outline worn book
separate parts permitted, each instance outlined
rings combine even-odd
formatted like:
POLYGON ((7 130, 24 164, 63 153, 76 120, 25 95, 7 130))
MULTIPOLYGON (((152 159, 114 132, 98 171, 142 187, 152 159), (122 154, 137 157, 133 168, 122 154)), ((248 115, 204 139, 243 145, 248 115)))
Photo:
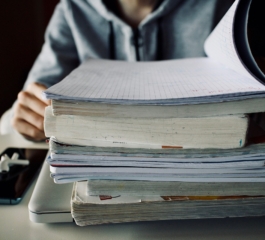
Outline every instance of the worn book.
POLYGON ((164 196, 189 196, 193 195, 200 196, 235 196, 246 195, 250 196, 261 195, 265 195, 265 181, 261 182, 213 182, 191 182, 185 182, 179 181, 175 182, 155 181, 135 181, 113 180, 87 180, 87 188, 86 190, 87 194, 92 196, 99 195, 104 195, 115 196, 119 195, 126 196, 151 196, 155 195, 164 196))
POLYGON ((82 145, 109 147, 140 148, 151 148, 155 149, 166 148, 238 148, 245 145, 249 120, 247 116, 235 115, 215 117, 193 118, 116 118, 92 117, 73 115, 66 115, 52 116, 51 106, 47 106, 45 112, 44 128, 46 137, 54 136, 60 141, 71 144, 82 145))
POLYGON ((53 115, 75 115, 92 117, 129 118, 182 118, 207 117, 251 113, 265 112, 265 98, 255 98, 253 99, 249 99, 234 101, 224 102, 212 103, 194 104, 172 105, 173 106, 165 105, 139 105, 133 104, 129 106, 122 104, 117 104, 101 103, 76 101, 52 100, 52 111, 53 115))
MULTIPOLYGON (((202 161, 201 158, 205 162, 213 162, 213 159, 222 159, 222 161, 240 160, 248 160, 265 159, 265 154, 264 150, 265 146, 265 139, 263 135, 262 137, 258 137, 252 138, 252 141, 248 145, 243 148, 231 149, 178 149, 174 148, 152 149, 130 148, 106 147, 101 147, 87 146, 67 144, 63 142, 58 141, 54 136, 49 139, 49 147, 51 154, 53 160, 60 160, 65 158, 60 156, 72 155, 80 160, 88 160, 88 155, 95 156, 101 156, 103 161, 107 156, 115 158, 117 160, 121 157, 130 157, 130 161, 139 157, 144 158, 167 159, 168 162, 170 158, 171 159, 190 159, 191 162, 202 161)), ((264 135, 264 130, 260 132, 264 135)), ((70 160, 71 156, 67 159, 70 160)))
POLYGON ((50 139, 50 145, 59 145, 54 152, 54 147, 50 147, 50 157, 47 158, 48 163, 52 166, 57 167, 108 167, 126 167, 130 168, 139 167, 161 168, 198 169, 230 168, 241 169, 263 167, 265 164, 265 154, 264 152, 265 144, 256 144, 250 145, 244 148, 224 150, 222 149, 203 149, 203 151, 195 151, 198 149, 181 150, 159 153, 144 151, 146 149, 134 149, 135 151, 130 151, 130 149, 102 149, 104 148, 90 150, 86 148, 89 151, 77 151, 83 146, 63 145, 68 151, 64 151, 61 147, 61 144, 57 143, 50 139), (70 150, 76 147, 75 151, 70 150))
POLYGON ((51 176, 56 183, 65 183, 84 180, 114 180, 131 181, 178 182, 201 183, 264 183, 265 181, 265 174, 264 157, 259 157, 247 160, 244 160, 244 157, 238 160, 227 158, 224 162, 220 162, 221 159, 215 159, 211 162, 207 162, 208 159, 195 159, 193 163, 191 159, 175 159, 171 159, 171 162, 162 162, 166 159, 157 158, 149 159, 151 162, 146 161, 147 159, 143 159, 139 156, 139 161, 144 161, 131 164, 123 157, 124 161, 114 161, 108 160, 103 163, 101 160, 97 164, 97 159, 109 159, 103 156, 101 157, 95 157, 94 163, 89 165, 80 161, 73 156, 72 164, 68 164, 66 159, 61 160, 56 163, 48 159, 50 166, 51 176))
POLYGON ((86 192, 86 182, 78 182, 74 184, 71 202, 71 213, 77 225, 82 226, 100 224, 115 223, 130 222, 164 220, 187 219, 217 218, 238 217, 264 216, 265 212, 265 198, 263 195, 251 196, 196 196, 138 196, 124 196, 120 195, 106 196, 89 196, 86 192))
POLYGON ((53 137, 50 140, 50 156, 47 160, 51 167, 52 174, 51 175, 56 183, 64 183, 83 180, 122 180, 163 181, 186 182, 194 182, 201 183, 203 182, 228 183, 246 182, 265 183, 264 162, 265 162, 264 143, 251 144, 243 148, 231 149, 175 149, 171 148, 161 149, 146 149, 134 148, 100 147, 73 145, 60 142, 53 137), (146 169, 146 173, 141 171, 146 169))
POLYGON ((247 178, 256 178, 256 181, 260 181, 259 178, 264 180, 265 172, 265 167, 263 166, 252 168, 199 168, 195 169, 191 168, 154 168, 148 167, 144 168, 140 167, 124 167, 120 166, 106 167, 92 166, 88 167, 58 166, 50 166, 50 170, 52 174, 59 175, 66 175, 70 178, 78 175, 86 179, 94 179, 133 180, 160 181, 179 181, 194 182, 198 181, 204 182, 209 181, 207 182, 220 181, 228 181, 232 178, 236 178, 245 180, 247 178))

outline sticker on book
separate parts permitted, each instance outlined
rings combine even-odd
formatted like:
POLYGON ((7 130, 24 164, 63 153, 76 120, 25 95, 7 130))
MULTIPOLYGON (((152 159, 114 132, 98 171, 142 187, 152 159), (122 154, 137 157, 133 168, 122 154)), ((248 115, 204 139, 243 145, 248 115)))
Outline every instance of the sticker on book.
POLYGON ((121 196, 119 195, 115 196, 105 195, 100 195, 98 196, 101 201, 108 200, 110 200, 114 198, 118 198, 121 196))

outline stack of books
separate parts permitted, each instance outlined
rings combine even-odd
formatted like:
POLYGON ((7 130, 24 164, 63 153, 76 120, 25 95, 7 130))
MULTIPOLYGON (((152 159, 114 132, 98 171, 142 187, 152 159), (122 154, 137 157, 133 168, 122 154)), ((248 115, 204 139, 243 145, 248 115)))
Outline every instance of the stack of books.
MULTIPOLYGON (((77 146, 59 142, 53 137, 50 140, 50 147, 51 155, 48 160, 53 177, 56 183, 65 183, 84 180, 126 180, 131 181, 135 180, 152 181, 211 182, 247 182, 245 181, 257 182, 264 181, 264 161, 265 157, 264 148, 265 144, 253 144, 244 148, 234 149, 164 149, 144 149, 114 148, 103 148, 88 146, 77 146)), ((108 194, 105 189, 102 194, 108 194)))
MULTIPOLYGON (((251 1, 236 1, 206 41, 205 48, 208 58, 199 58, 153 62, 133 63, 129 62, 91 59, 80 66, 59 83, 51 87, 44 93, 47 98, 52 100, 52 105, 46 108, 45 117, 45 135, 50 138, 50 156, 48 160, 55 183, 75 182, 71 203, 73 216, 77 224, 82 225, 150 220, 255 216, 264 215, 265 185, 265 162, 264 143, 251 144, 252 128, 251 113, 265 112, 265 76, 255 62, 250 52, 246 36, 246 27, 235 33, 236 26, 247 24, 247 17, 251 1)), ((263 131, 257 127, 258 136, 263 136, 263 131)))

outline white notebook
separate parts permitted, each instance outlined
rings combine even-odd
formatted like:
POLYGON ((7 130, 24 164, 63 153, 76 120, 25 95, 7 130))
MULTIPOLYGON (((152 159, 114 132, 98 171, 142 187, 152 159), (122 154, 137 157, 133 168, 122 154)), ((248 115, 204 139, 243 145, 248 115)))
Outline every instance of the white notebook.
POLYGON ((261 82, 265 80, 264 75, 258 67, 254 60, 249 47, 247 37, 247 25, 248 13, 251 1, 237 1, 232 6, 206 41, 205 48, 208 58, 197 58, 173 60, 153 62, 131 62, 91 59, 84 63, 71 73, 64 80, 48 89, 44 94, 49 99, 56 99, 76 101, 85 101, 124 104, 150 104, 171 105, 192 104, 240 100, 250 98, 265 97, 265 87, 261 82), (243 61, 247 57, 248 62, 243 61))

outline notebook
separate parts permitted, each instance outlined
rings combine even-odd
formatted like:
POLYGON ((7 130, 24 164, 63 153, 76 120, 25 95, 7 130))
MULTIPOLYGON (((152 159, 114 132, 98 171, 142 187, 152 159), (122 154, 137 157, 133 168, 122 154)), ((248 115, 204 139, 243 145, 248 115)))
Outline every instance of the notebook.
POLYGON ((80 102, 88 102, 108 104, 131 105, 180 105, 224 102, 260 98, 264 98, 265 94, 265 76, 257 64, 251 51, 248 39, 247 31, 248 27, 248 18, 252 1, 251 0, 241 1, 237 0, 225 15, 210 35, 205 42, 204 48, 207 58, 193 58, 151 62, 134 62, 116 61, 97 59, 89 59, 72 72, 65 78, 45 91, 44 95, 47 99, 69 101, 73 103, 80 102))
POLYGON ((69 222, 73 222, 73 219, 71 215, 70 201, 71 199, 73 184, 55 184, 50 176, 49 166, 46 160, 43 165, 31 198, 28 207, 29 213, 29 217, 32 222, 41 223, 69 222))

